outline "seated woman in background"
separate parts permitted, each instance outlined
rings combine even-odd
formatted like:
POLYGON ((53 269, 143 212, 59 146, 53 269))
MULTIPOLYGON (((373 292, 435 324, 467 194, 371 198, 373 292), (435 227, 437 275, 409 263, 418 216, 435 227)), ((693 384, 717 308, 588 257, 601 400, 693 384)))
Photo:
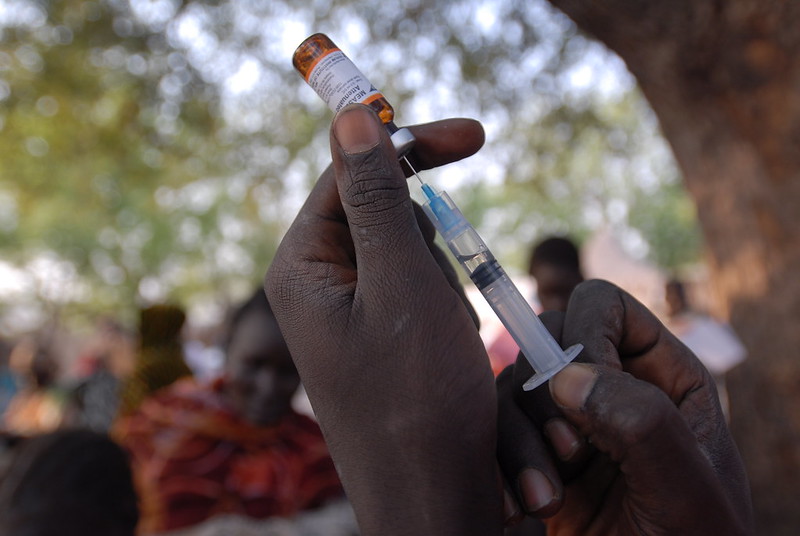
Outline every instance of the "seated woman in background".
POLYGON ((302 511, 315 508, 343 495, 340 483, 319 428, 314 421, 292 410, 291 399, 299 385, 299 378, 263 290, 259 289, 233 316, 228 337, 224 378, 204 387, 189 379, 181 380, 147 398, 135 412, 120 419, 116 427, 116 437, 131 454, 133 471, 140 495, 143 532, 150 533, 192 526, 219 514, 236 514, 259 519, 275 516, 290 517, 302 511))

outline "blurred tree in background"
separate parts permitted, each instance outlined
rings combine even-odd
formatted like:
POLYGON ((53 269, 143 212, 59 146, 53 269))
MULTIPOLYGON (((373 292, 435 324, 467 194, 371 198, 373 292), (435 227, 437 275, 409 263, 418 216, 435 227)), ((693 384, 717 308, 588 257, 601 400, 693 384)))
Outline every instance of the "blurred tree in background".
POLYGON ((706 242, 712 282, 735 330, 748 348, 750 358, 729 375, 732 428, 745 460, 751 481, 759 535, 794 535, 800 526, 800 359, 800 333, 795 324, 800 318, 800 156, 800 31, 800 3, 770 0, 692 1, 591 2, 586 0, 551 0, 584 28, 621 55, 650 102, 673 149, 687 187, 695 201, 706 242))
POLYGON ((164 2, 161 11, 148 12, 147 2, 138 9, 125 4, 72 1, 49 3, 19 2, 6 7, 6 24, 0 45, 0 152, 2 159, 0 198, 7 205, 0 240, 4 260, 37 275, 32 289, 39 301, 78 309, 130 312, 140 298, 158 299, 165 296, 188 301, 194 295, 226 296, 237 279, 252 283, 266 264, 280 236, 272 190, 280 190, 278 163, 293 149, 291 138, 282 143, 253 133, 246 135, 228 125, 221 113, 222 89, 202 77, 170 35, 164 2))
POLYGON ((301 7, 282 1, 227 2, 130 0, 44 2, 15 0, 0 8, 0 208, 0 249, 7 271, 15 267, 26 284, 7 295, 17 306, 32 295, 34 304, 67 312, 130 311, 137 302, 171 298, 201 309, 217 307, 259 280, 281 236, 329 156, 327 138, 331 114, 291 68, 291 52, 312 31, 326 31, 388 95, 404 124, 454 116, 479 118, 488 130, 488 146, 465 166, 454 166, 431 179, 455 194, 507 264, 522 267, 528 245, 548 232, 569 232, 583 239, 601 224, 629 230, 633 248, 672 269, 698 258, 697 236, 690 204, 677 186, 679 178, 652 115, 619 61, 575 32, 574 24, 542 2, 459 2, 423 4, 414 0, 377 5, 358 0, 334 3, 319 1, 301 7), (670 233, 637 215, 654 211, 677 232, 670 233))

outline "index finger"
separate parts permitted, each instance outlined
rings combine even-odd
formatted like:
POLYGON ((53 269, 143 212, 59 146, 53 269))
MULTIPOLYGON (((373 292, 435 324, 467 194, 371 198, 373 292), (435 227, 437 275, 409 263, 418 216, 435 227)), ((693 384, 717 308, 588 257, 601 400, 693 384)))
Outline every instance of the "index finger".
MULTIPOLYGON (((317 181, 286 236, 304 237, 302 240, 283 240, 301 251, 292 252, 308 256, 317 261, 355 267, 355 256, 351 241, 346 239, 349 234, 346 217, 338 193, 332 166, 328 166, 317 181), (323 243, 337 243, 337 248, 319 247, 323 243)), ((483 128, 478 121, 462 118, 454 118, 408 127, 417 139, 410 158, 416 167, 422 170, 457 161, 478 152, 485 139, 483 128)), ((432 226, 427 223, 427 218, 417 218, 424 222, 421 229, 428 243, 432 242, 434 233, 432 226)))
POLYGON ((477 152, 482 146, 485 140, 485 135, 481 124, 475 120, 463 118, 452 118, 419 125, 407 127, 414 135, 417 141, 409 156, 411 162, 417 170, 426 170, 463 159, 477 152))
MULTIPOLYGON (((477 152, 483 144, 485 138, 483 128, 478 121, 462 118, 453 118, 407 127, 414 135, 417 141, 409 158, 417 170, 424 170, 461 160, 477 152)), ((303 232, 309 228, 317 229, 321 223, 327 228, 337 232, 346 228, 346 217, 339 198, 332 166, 328 166, 315 185, 289 232, 303 232)), ((432 228, 423 230, 423 234, 432 241, 432 228)), ((306 236, 320 236, 317 231, 306 236)), ((309 244, 309 250, 315 250, 314 244, 309 244)))

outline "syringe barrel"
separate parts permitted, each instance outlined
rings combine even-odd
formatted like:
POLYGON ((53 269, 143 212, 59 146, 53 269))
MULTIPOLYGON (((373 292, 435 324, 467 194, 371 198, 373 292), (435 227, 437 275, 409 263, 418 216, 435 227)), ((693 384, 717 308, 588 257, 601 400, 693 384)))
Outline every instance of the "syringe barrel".
POLYGON ((564 352, 548 331, 514 284, 500 266, 494 261, 499 272, 496 278, 485 286, 479 289, 528 360, 537 375, 546 375, 561 368, 562 363, 568 362, 564 356, 564 352))
POLYGON ((518 345, 536 374, 524 385, 525 390, 530 390, 545 382, 573 359, 583 347, 579 345, 564 351, 550 334, 522 295, 497 261, 482 239, 445 192, 435 194, 428 186, 426 194, 430 197, 423 207, 429 218, 443 237, 449 248, 469 277, 475 284, 518 345))

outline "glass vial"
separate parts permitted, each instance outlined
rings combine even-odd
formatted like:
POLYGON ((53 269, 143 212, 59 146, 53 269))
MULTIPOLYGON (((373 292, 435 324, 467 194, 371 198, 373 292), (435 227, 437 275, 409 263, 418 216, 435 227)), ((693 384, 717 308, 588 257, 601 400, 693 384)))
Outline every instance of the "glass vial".
POLYGON ((325 34, 317 33, 307 38, 296 50, 293 56, 293 65, 305 80, 335 113, 351 103, 361 103, 374 109, 389 132, 399 157, 405 155, 412 147, 415 139, 409 130, 404 128, 400 129, 394 124, 394 110, 382 93, 378 91, 343 52, 325 34))

